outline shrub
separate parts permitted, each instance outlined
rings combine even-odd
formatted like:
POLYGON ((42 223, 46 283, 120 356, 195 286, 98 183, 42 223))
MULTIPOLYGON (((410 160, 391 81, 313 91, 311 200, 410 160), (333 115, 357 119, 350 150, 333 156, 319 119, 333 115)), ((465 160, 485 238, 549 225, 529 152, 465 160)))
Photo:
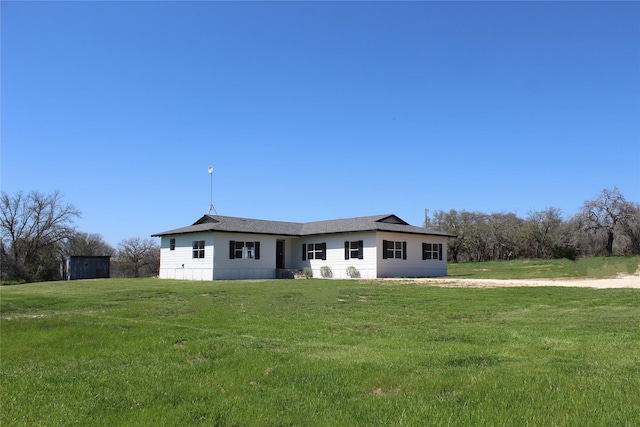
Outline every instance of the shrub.
POLYGON ((17 285, 27 283, 26 280, 2 280, 1 284, 0 285, 2 286, 17 285))
POLYGON ((333 276, 331 268, 328 266, 322 266, 320 269, 321 276, 324 278, 330 278, 333 276))
POLYGON ((574 261, 576 261, 580 253, 578 249, 573 247, 565 246, 556 246, 552 248, 552 257, 555 259, 560 259, 565 258, 574 261))
POLYGON ((313 276, 313 270, 309 267, 305 267, 303 270, 303 275, 307 277, 308 278, 312 278, 313 276))
POLYGON ((346 273, 348 277, 353 278, 360 278, 360 273, 357 268, 353 267, 355 266, 350 266, 346 269, 346 273))

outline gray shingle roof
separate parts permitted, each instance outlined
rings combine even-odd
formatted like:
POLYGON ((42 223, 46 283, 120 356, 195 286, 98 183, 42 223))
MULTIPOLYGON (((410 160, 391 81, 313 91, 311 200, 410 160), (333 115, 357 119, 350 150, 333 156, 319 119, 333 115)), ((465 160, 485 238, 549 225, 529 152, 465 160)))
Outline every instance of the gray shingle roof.
POLYGON ((302 225, 301 223, 261 220, 233 217, 214 215, 205 215, 197 221, 193 225, 163 232, 154 234, 151 236, 159 236, 173 234, 178 234, 211 231, 219 231, 245 233, 293 236, 299 236, 302 225))
POLYGON ((436 231, 410 225, 395 215, 381 215, 321 221, 302 223, 250 219, 215 215, 205 215, 197 221, 193 225, 153 234, 152 237, 189 233, 217 231, 302 237, 301 236, 369 231, 383 231, 427 235, 454 236, 444 232, 436 231))

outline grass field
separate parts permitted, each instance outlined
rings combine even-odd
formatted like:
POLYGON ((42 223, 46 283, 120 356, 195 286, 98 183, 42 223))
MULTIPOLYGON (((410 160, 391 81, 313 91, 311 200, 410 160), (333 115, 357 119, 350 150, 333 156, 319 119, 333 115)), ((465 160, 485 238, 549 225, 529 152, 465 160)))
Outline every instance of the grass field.
POLYGON ((640 425, 640 291, 631 289, 537 288, 453 289, 382 281, 302 280, 195 282, 152 279, 110 279, 104 280, 43 283, 2 287, 0 297, 0 424, 4 426, 113 425, 328 426, 466 425, 471 426, 640 425))
POLYGON ((572 278, 600 278, 613 277, 619 274, 634 274, 640 266, 640 255, 631 257, 589 257, 581 258, 576 261, 571 261, 567 259, 549 260, 526 259, 509 261, 498 261, 475 263, 449 263, 448 268, 450 277, 459 278, 500 279, 549 279, 572 278))

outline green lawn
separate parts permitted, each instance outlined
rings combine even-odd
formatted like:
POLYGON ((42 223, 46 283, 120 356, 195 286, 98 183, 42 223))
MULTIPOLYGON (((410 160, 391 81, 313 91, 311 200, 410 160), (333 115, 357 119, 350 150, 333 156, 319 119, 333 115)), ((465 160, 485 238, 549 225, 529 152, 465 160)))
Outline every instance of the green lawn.
POLYGON ((508 261, 497 261, 474 263, 449 263, 448 268, 449 277, 457 278, 504 279, 542 279, 565 278, 600 278, 613 277, 619 274, 633 274, 640 267, 640 255, 631 257, 587 257, 574 261, 563 259, 555 260, 529 259, 508 261))
POLYGON ((112 279, 28 284, 1 288, 0 419, 1 426, 115 425, 330 426, 465 425, 469 426, 640 425, 640 291, 628 289, 535 288, 457 289, 381 281, 308 280, 195 282, 152 279, 112 279))

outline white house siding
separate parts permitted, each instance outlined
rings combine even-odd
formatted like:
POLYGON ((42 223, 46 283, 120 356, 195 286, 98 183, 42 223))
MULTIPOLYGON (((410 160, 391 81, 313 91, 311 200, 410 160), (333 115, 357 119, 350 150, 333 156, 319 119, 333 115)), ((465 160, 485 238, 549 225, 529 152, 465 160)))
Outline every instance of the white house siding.
POLYGON ((212 280, 213 276, 214 242, 212 233, 193 233, 187 234, 162 236, 161 241, 161 249, 160 254, 161 258, 159 276, 161 278, 193 280, 212 280), (193 241, 200 241, 205 240, 205 258, 193 259, 193 241), (175 250, 170 250, 170 239, 175 238, 175 250))
POLYGON ((276 277, 276 240, 280 240, 276 236, 238 233, 215 232, 215 242, 217 249, 213 266, 213 279, 218 280, 253 279, 271 279, 276 277), (231 259, 229 246, 232 241, 255 242, 260 241, 260 259, 231 259))
POLYGON ((376 277, 376 239, 375 232, 361 232, 356 233, 308 236, 295 241, 293 245, 294 268, 302 269, 309 266, 312 269, 314 278, 321 278, 321 267, 328 266, 331 268, 333 278, 347 278, 346 269, 350 266, 355 267, 359 272, 361 278, 371 279, 376 277), (318 259, 308 260, 302 261, 302 244, 326 243, 326 260, 318 259), (345 261, 345 241, 358 241, 363 240, 363 259, 351 258, 345 261))
POLYGON ((447 238, 443 237, 426 235, 413 235, 409 234, 380 232, 377 237, 377 245, 379 249, 377 256, 377 277, 381 278, 390 277, 435 277, 447 275, 447 257, 446 248, 447 238), (407 241, 407 259, 397 259, 395 258, 383 259, 383 240, 394 241, 407 241), (443 260, 422 260, 422 243, 441 243, 443 246, 443 260))
POLYGON ((446 276, 447 270, 446 237, 370 231, 365 232, 308 236, 301 238, 281 237, 268 235, 221 232, 195 233, 161 236, 161 266, 159 274, 160 278, 194 280, 271 279, 276 277, 276 240, 285 240, 285 268, 302 269, 309 266, 313 272, 313 277, 321 278, 321 267, 326 266, 331 268, 333 278, 340 279, 348 278, 346 271, 348 267, 353 266, 360 272, 360 278, 368 279, 390 277, 423 277, 446 276), (229 259, 229 244, 230 240, 239 241, 260 242, 260 259, 229 259), (407 242, 407 259, 383 259, 383 240, 407 242), (302 244, 326 243, 326 259, 302 260, 302 244), (422 243, 441 243, 443 247, 443 260, 422 260, 422 243), (345 260, 344 242, 363 240, 363 259, 352 258, 345 260), (205 258, 193 259, 192 242, 205 240, 205 258), (170 250, 170 238, 176 238, 175 250, 170 250))

